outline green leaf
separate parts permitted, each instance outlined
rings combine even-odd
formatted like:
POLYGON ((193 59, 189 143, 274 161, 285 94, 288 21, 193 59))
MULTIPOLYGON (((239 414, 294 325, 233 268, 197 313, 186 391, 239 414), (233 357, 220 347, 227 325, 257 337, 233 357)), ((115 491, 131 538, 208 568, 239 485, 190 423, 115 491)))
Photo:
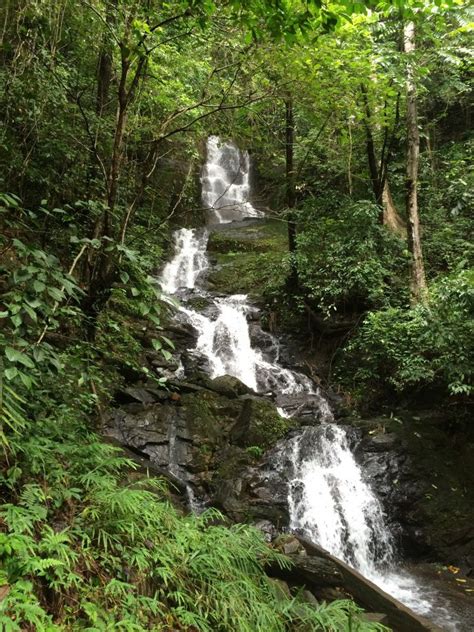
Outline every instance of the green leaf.
POLYGON ((36 322, 37 320, 37 315, 35 311, 30 307, 28 305, 24 304, 23 307, 24 309, 33 321, 36 322))
POLYGON ((164 336, 161 336, 162 340, 164 340, 167 345, 172 349, 174 350, 175 349, 175 345, 174 345, 173 341, 168 338, 164 336))
POLYGON ((120 279, 121 279, 123 283, 127 283, 129 279, 130 278, 128 273, 125 271, 121 271, 120 274, 120 279))
POLYGON ((46 286, 45 285, 42 281, 36 280, 33 283, 33 287, 36 292, 41 293, 44 291, 46 286))
POLYGON ((32 378, 28 375, 22 372, 19 372, 19 376, 21 380, 27 389, 30 390, 33 384, 33 382, 32 378))
POLYGON ((11 347, 7 346, 5 349, 5 354, 10 362, 18 362, 29 368, 34 368, 34 362, 28 356, 21 352, 11 347))
POLYGON ((160 324, 160 319, 156 316, 152 314, 148 314, 149 321, 150 319, 155 325, 159 326, 160 324))
POLYGON ((63 298, 63 293, 57 288, 53 287, 49 287, 47 290, 48 294, 56 301, 61 301, 63 298))
POLYGON ((6 369, 5 369, 4 373, 6 378, 9 380, 13 380, 18 374, 19 373, 17 368, 15 367, 10 367, 6 369))
POLYGON ((161 349, 162 348, 162 344, 160 340, 156 339, 153 339, 151 340, 153 348, 157 351, 161 349))
POLYGON ((16 314, 12 316, 11 315, 11 320, 15 326, 16 327, 20 327, 22 323, 22 318, 20 314, 16 314))

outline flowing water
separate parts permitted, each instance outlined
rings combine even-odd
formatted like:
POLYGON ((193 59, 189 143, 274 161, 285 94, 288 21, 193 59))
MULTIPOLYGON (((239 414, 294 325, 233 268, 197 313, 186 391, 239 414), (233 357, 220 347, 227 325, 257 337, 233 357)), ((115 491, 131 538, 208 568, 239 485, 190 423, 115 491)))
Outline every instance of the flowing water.
MULTIPOLYGON (((282 462, 290 465, 284 476, 289 479, 288 502, 292 529, 303 533, 420 614, 435 614, 431 601, 427 600, 413 578, 397 567, 394 541, 387 524, 383 509, 351 452, 346 431, 334 423, 329 405, 313 382, 306 376, 283 367, 278 362, 279 349, 278 340, 265 333, 271 343, 261 350, 253 344, 248 317, 255 311, 244 294, 215 298, 200 286, 200 281, 209 264, 206 254, 208 230, 180 229, 174 235, 175 255, 163 270, 161 281, 164 292, 182 297, 181 315, 197 332, 196 352, 206 358, 211 376, 234 375, 257 393, 273 395, 283 416, 291 416, 299 411, 299 402, 311 403, 311 413, 323 423, 317 426, 305 426, 286 443, 282 451, 282 462), (209 306, 203 313, 186 306, 186 292, 193 289, 207 300, 209 306)), ((231 143, 221 143, 217 137, 210 137, 207 146, 207 159, 202 178, 203 203, 208 210, 208 223, 223 223, 263 215, 249 203, 249 156, 231 143)), ((437 620, 447 620, 446 611, 441 607, 436 607, 437 620)), ((445 629, 456 629, 448 622, 445 629)))
POLYGON ((263 213, 254 208, 249 200, 250 192, 250 161, 248 152, 240 150, 237 146, 230 142, 222 143, 217 136, 210 136, 207 142, 207 159, 201 178, 203 207, 208 210, 208 222, 213 223, 227 223, 249 217, 262 217, 263 213))
POLYGON ((324 424, 318 427, 308 427, 290 441, 286 449, 293 469, 289 492, 290 526, 293 530, 302 532, 338 558, 344 561, 386 591, 421 614, 427 614, 431 608, 430 602, 422 597, 422 592, 411 577, 397 569, 394 543, 381 504, 367 482, 349 447, 347 435, 344 429, 334 424, 324 424))
POLYGON ((163 291, 169 294, 173 294, 180 288, 194 288, 197 279, 201 273, 207 269, 208 265, 206 253, 208 234, 205 229, 200 232, 195 229, 189 229, 183 228, 174 232, 174 248, 175 254, 173 258, 164 268, 160 281, 163 291))

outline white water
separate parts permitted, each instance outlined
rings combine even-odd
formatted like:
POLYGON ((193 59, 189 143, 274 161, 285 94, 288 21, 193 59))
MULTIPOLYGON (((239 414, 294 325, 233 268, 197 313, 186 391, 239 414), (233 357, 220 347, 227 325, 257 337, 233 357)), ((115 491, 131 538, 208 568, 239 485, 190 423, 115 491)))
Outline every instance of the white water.
POLYGON ((167 263, 163 270, 160 282, 164 293, 173 294, 180 288, 194 288, 197 279, 201 273, 207 269, 208 265, 206 251, 208 236, 207 231, 201 231, 200 235, 196 229, 189 229, 183 228, 174 232, 174 246, 175 254, 169 263, 167 263))
MULTIPOLYGON (((324 423, 317 427, 304 427, 298 435, 287 442, 283 454, 290 463, 288 500, 292 530, 303 532, 338 558, 346 562, 383 589, 421 614, 434 612, 428 599, 424 598, 414 579, 397 568, 393 538, 388 527, 381 504, 367 482, 350 449, 345 430, 334 424, 330 407, 309 378, 278 365, 278 351, 272 356, 252 346, 250 330, 247 317, 252 310, 245 295, 235 295, 222 298, 213 298, 201 291, 212 303, 206 315, 185 307, 179 309, 198 334, 196 350, 207 359, 211 376, 233 375, 257 392, 270 393, 278 397, 284 396, 278 410, 283 417, 295 414, 295 407, 288 406, 291 396, 313 401, 319 410, 319 417, 324 423)), ((202 177, 204 205, 213 211, 208 221, 220 223, 260 215, 249 202, 248 155, 229 143, 221 144, 216 136, 208 140, 208 159, 202 177)), ((161 283, 165 293, 174 294, 181 288, 195 288, 208 265, 206 254, 207 232, 199 233, 194 230, 182 229, 175 233, 175 255, 164 270, 161 283)), ((278 342, 273 339, 273 347, 278 348, 278 342)), ((446 613, 439 610, 440 617, 446 613)))
POLYGON ((209 210, 208 217, 211 223, 226 223, 250 217, 262 217, 263 213, 254 208, 249 200, 250 190, 250 162, 248 152, 239 150, 232 142, 222 143, 217 136, 209 136, 207 143, 207 160, 203 170, 201 181, 202 187, 202 198, 204 207, 209 210))
POLYGON ((346 562, 384 590, 421 614, 429 612, 431 607, 430 602, 424 598, 414 579, 396 569, 393 537, 388 528, 381 504, 363 477, 363 472, 355 460, 348 443, 346 432, 334 424, 324 424, 319 427, 305 428, 301 434, 291 440, 289 447, 293 471, 288 497, 292 530, 302 532, 338 558, 346 562))
MULTIPOLYGON (((245 295, 233 295, 228 297, 215 299, 213 303, 218 313, 214 319, 208 317, 193 310, 181 309, 198 333, 196 350, 206 357, 210 365, 211 377, 232 375, 257 392, 264 393, 274 393, 285 396, 306 393, 318 398, 324 419, 329 420, 333 418, 326 401, 319 395, 310 379, 303 375, 284 368, 275 361, 266 360, 262 352, 252 346, 249 327, 246 316, 252 310, 245 295)), ((285 408, 281 407, 282 416, 287 416, 285 408)), ((278 343, 274 341, 274 348, 278 343)))

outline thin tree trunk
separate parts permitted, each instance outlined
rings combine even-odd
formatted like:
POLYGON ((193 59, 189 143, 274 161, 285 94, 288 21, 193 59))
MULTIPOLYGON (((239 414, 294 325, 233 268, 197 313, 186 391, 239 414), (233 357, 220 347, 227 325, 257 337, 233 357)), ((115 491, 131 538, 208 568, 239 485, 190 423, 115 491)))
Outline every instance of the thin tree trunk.
MULTIPOLYGON (((414 74, 413 60, 408 57, 407 66, 407 158, 406 181, 406 198, 408 225, 407 229, 408 247, 411 255, 410 276, 410 281, 412 300, 414 304, 427 299, 427 288, 425 275, 421 241, 417 194, 420 142, 418 125, 416 85, 414 74)), ((415 23, 411 21, 404 26, 404 52, 409 56, 415 52, 415 23)))
MULTIPOLYGON (((104 33, 102 46, 99 57, 97 83, 96 111, 99 117, 101 117, 108 102, 110 86, 112 78, 113 62, 113 45, 110 39, 110 33, 106 30, 104 33)), ((112 29, 115 23, 117 7, 117 0, 112 0, 106 4, 106 22, 112 29)))
POLYGON ((288 96, 285 101, 286 127, 286 203, 289 210, 288 217, 288 245, 291 258, 291 271, 288 280, 289 288, 296 289, 298 282, 296 263, 294 256, 296 252, 296 223, 292 209, 294 209, 296 204, 295 174, 294 165, 294 137, 295 129, 293 107, 293 102, 291 96, 288 96))
MULTIPOLYGON (((372 114, 368 99, 367 91, 366 87, 362 84, 361 89, 366 115, 364 120, 364 124, 366 135, 366 148, 370 177, 375 200, 378 205, 382 207, 382 199, 383 187, 380 182, 378 162, 376 154, 375 142, 372 131, 372 114)), ((383 220, 383 214, 381 210, 381 223, 383 220)))

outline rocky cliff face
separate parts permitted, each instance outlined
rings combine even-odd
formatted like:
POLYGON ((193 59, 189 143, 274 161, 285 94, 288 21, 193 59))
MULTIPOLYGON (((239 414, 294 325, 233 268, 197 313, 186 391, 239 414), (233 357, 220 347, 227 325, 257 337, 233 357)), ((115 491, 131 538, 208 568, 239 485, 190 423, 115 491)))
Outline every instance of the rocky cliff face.
MULTIPOLYGON (((294 402, 293 418, 287 420, 278 413, 275 397, 256 394, 236 378, 225 376, 210 380, 205 360, 193 351, 196 343, 195 331, 178 318, 169 323, 164 333, 175 342, 176 350, 169 361, 150 349, 147 353, 148 366, 159 377, 168 376, 166 388, 152 382, 135 384, 118 393, 104 425, 104 433, 149 460, 200 506, 213 506, 221 509, 232 520, 258 523, 271 535, 288 526, 287 480, 283 476, 281 442, 302 425, 318 424, 317 404, 306 395, 294 402)), ((461 564, 468 571, 474 567, 474 542, 472 507, 472 473, 468 465, 473 455, 467 446, 458 446, 447 436, 441 419, 435 415, 394 415, 369 419, 359 419, 338 408, 338 398, 329 396, 342 423, 351 428, 349 435, 358 460, 384 506, 394 532, 398 534, 402 549, 408 556, 461 564)), ((209 279, 215 293, 227 290, 246 292, 253 296, 256 307, 250 316, 252 336, 261 349, 272 342, 261 325, 273 326, 268 311, 260 312, 262 288, 254 280, 253 273, 243 274, 241 254, 245 259, 245 270, 255 271, 266 257, 273 263, 272 257, 280 252, 282 236, 279 227, 274 234, 267 225, 263 229, 250 225, 237 230, 220 228, 210 239, 210 251, 215 260, 215 268, 209 279)), ((280 362, 298 370, 311 371, 311 366, 303 365, 305 337, 296 332, 291 338, 281 337, 280 362)), ((212 309, 204 297, 195 297, 201 310, 212 309)))

